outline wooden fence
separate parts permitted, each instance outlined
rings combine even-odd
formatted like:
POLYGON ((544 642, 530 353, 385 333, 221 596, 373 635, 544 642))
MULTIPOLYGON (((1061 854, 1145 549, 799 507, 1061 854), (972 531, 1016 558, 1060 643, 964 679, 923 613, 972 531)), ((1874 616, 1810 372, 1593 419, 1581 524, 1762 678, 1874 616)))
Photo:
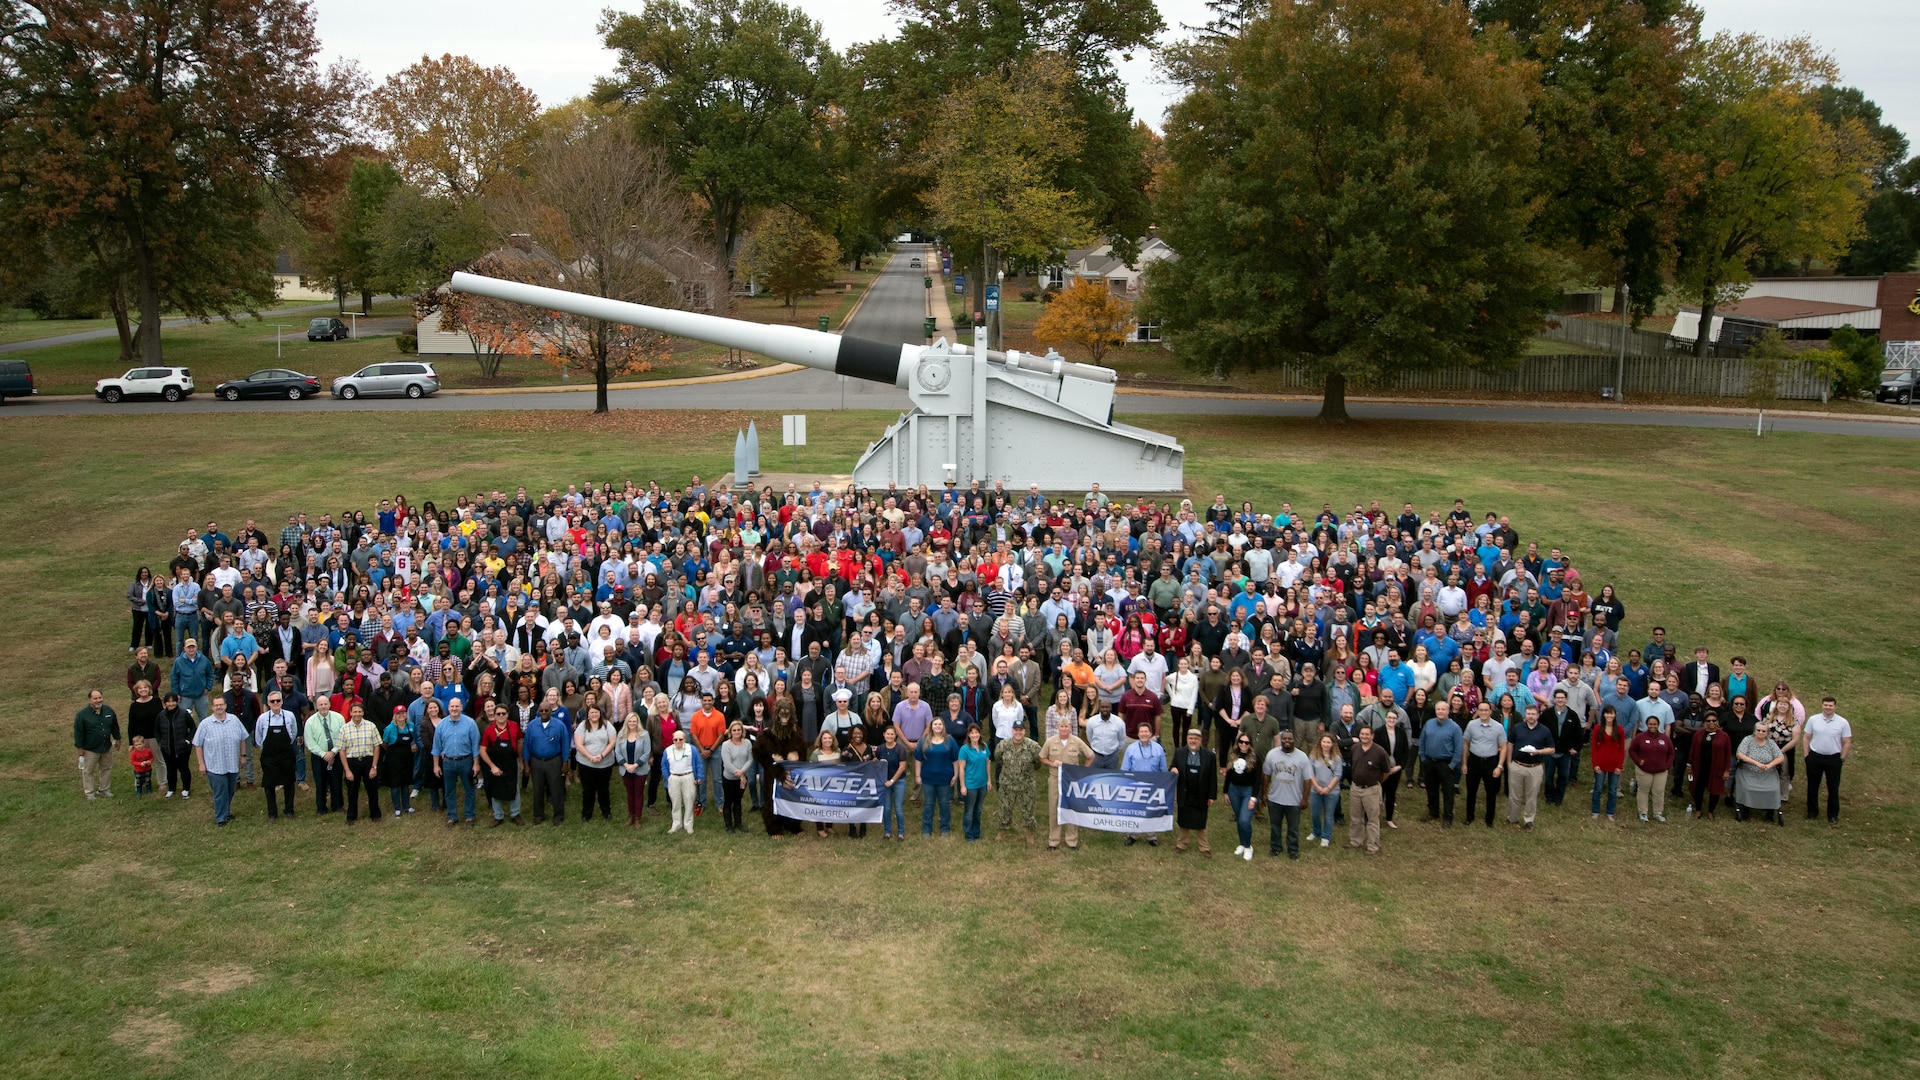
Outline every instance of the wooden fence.
MULTIPOLYGON (((1736 358, 1699 358, 1671 355, 1627 356, 1625 366, 1626 396, 1645 395, 1818 400, 1826 383, 1806 361, 1760 362, 1736 358), (1772 393, 1763 392, 1770 381, 1772 393)), ((1576 355, 1530 355, 1514 370, 1484 371, 1461 367, 1405 372, 1385 382, 1349 385, 1353 393, 1384 390, 1482 391, 1504 393, 1584 393, 1599 397, 1603 387, 1614 387, 1619 380, 1620 360, 1616 356, 1576 355)), ((1279 369, 1287 389, 1320 390, 1324 378, 1301 366, 1285 365, 1279 369)))

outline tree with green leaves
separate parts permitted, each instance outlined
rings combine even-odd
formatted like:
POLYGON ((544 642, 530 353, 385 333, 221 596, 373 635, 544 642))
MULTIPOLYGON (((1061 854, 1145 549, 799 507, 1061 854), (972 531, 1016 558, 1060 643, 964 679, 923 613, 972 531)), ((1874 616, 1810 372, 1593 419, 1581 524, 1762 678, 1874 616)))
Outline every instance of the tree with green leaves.
POLYGON ((1672 196, 1672 176, 1681 169, 1679 142, 1684 132, 1683 83, 1698 42, 1700 11, 1685 0, 1478 0, 1472 7, 1484 33, 1509 37, 1523 56, 1538 65, 1541 88, 1533 103, 1532 122, 1540 137, 1539 175, 1541 206, 1534 225, 1539 241, 1569 259, 1579 274, 1612 285, 1617 305, 1629 296, 1636 319, 1654 312, 1672 262, 1677 202, 1672 196))
POLYGON ((375 232, 374 260, 380 278, 392 292, 413 296, 416 309, 423 315, 435 309, 439 303, 437 290, 446 283, 454 270, 467 266, 501 241, 501 236, 479 202, 463 202, 444 195, 431 195, 404 184, 392 192, 383 206, 375 232))
POLYGON ((264 0, 43 0, 0 0, 0 232, 16 250, 85 252, 111 293, 124 353, 149 366, 163 363, 159 326, 165 308, 202 318, 254 310, 273 301, 272 248, 264 224, 268 190, 277 181, 297 190, 309 164, 343 140, 338 118, 356 87, 356 72, 342 68, 322 72, 310 8, 264 0))
POLYGON ((606 47, 619 54, 615 76, 597 81, 592 97, 595 103, 623 103, 642 142, 660 148, 681 184, 705 203, 713 243, 730 257, 751 211, 784 204, 814 211, 832 203, 833 185, 825 120, 840 61, 813 18, 776 0, 647 0, 639 14, 605 13, 598 28, 606 47))
POLYGON ((1159 321, 1164 339, 1191 365, 1220 370, 1303 363, 1323 378, 1322 419, 1344 419, 1347 382, 1383 379, 1401 371, 1456 364, 1496 367, 1514 364, 1557 294, 1544 255, 1532 238, 1536 141, 1527 121, 1535 85, 1531 67, 1504 54, 1502 45, 1475 35, 1470 16, 1459 6, 1389 0, 1330 0, 1277 6, 1235 38, 1194 45, 1178 59, 1189 92, 1170 112, 1157 206, 1162 236, 1180 256, 1150 266, 1141 318, 1159 321))
POLYGON ((1739 297, 1751 279, 1750 262, 1763 254, 1779 259, 1832 260, 1845 250, 1857 232, 1868 189, 1876 146, 1858 117, 1842 117, 1836 124, 1821 116, 1816 91, 1835 80, 1835 64, 1804 39, 1769 41, 1750 35, 1719 34, 1705 43, 1688 81, 1690 175, 1678 180, 1688 193, 1680 209, 1676 279, 1685 296, 1701 307, 1695 355, 1706 355, 1716 306, 1739 297))
POLYGON ((1920 256, 1920 193, 1916 193, 1916 180, 1920 180, 1920 158, 1908 159, 1909 141, 1902 131, 1884 122, 1882 109, 1856 88, 1825 85, 1815 90, 1815 104, 1823 119, 1836 126, 1851 118, 1858 120, 1875 149, 1872 168, 1873 188, 1862 215, 1861 231, 1837 265, 1843 273, 1870 276, 1909 270, 1920 256))
POLYGON ((348 290, 360 293, 362 313, 371 313, 372 295, 392 287, 380 258, 381 226, 387 204, 404 182, 391 164, 378 158, 356 157, 352 162, 345 187, 332 198, 327 209, 328 228, 312 236, 309 251, 309 266, 333 285, 344 311, 344 300, 348 290))
POLYGON ((1080 193, 1059 183, 1059 166, 1078 152, 1084 138, 1066 90, 1072 78, 1070 65, 1054 54, 1036 53, 1004 73, 980 75, 948 97, 935 123, 926 158, 935 178, 924 199, 933 222, 957 252, 971 255, 985 247, 987 261, 975 275, 976 292, 1004 258, 1032 266, 1055 253, 1087 242, 1096 232, 1080 193))
POLYGON ((739 274, 762 285, 771 293, 781 297, 785 306, 792 310, 796 296, 814 294, 833 283, 840 270, 841 254, 836 240, 799 213, 787 208, 776 208, 765 215, 743 244, 739 260, 739 274))

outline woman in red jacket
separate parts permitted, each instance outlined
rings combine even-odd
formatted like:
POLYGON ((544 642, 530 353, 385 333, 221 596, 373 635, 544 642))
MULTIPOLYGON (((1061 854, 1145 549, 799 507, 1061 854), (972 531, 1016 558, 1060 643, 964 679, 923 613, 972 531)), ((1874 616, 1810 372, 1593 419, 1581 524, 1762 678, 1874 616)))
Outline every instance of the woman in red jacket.
POLYGON ((1613 706, 1606 706, 1601 712, 1601 720, 1590 733, 1591 756, 1594 778, 1591 800, 1592 819, 1598 820, 1601 816, 1603 790, 1605 793, 1605 814, 1609 821, 1614 820, 1620 779, 1626 757, 1627 735, 1618 725, 1617 714, 1613 706))
POLYGON ((1733 739, 1721 729, 1719 715, 1708 710, 1703 726, 1694 735, 1688 758, 1691 801, 1688 814, 1712 820, 1720 798, 1727 794, 1727 779, 1733 756, 1733 739))
POLYGON ((1640 773, 1636 794, 1639 818, 1643 822, 1648 821, 1650 800, 1653 819, 1663 823, 1667 775, 1674 763, 1674 746, 1666 733, 1658 729, 1656 717, 1647 717, 1643 730, 1634 736, 1629 747, 1629 754, 1640 773))

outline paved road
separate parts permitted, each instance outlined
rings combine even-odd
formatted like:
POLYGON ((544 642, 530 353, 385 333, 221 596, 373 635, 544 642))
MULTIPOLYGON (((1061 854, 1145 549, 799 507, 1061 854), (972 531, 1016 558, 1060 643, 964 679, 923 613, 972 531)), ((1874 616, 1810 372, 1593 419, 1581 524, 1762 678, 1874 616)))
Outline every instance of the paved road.
MULTIPOLYGON (((0 354, 19 352, 55 346, 118 337, 117 328, 108 328, 0 344, 0 354)), ((276 309, 259 313, 263 317, 301 314, 338 309, 336 302, 328 302, 276 309)), ((189 318, 163 319, 162 329, 185 327, 201 324, 201 320, 189 318)), ((382 295, 375 300, 393 299, 382 295)))
MULTIPOLYGON (((824 412, 842 408, 905 411, 911 404, 904 390, 812 369, 787 374, 708 385, 612 391, 609 404, 615 409, 775 409, 799 412, 824 412)), ((239 411, 310 412, 365 411, 590 410, 592 390, 555 393, 446 394, 416 402, 399 399, 363 399, 348 403, 324 397, 296 404, 282 401, 223 402, 203 394, 182 403, 130 402, 111 407, 91 400, 13 400, 0 417, 118 413, 213 413, 239 411)), ((1546 408, 1452 404, 1350 403, 1350 413, 1361 419, 1634 425, 1753 430, 1754 414, 1650 412, 1604 408, 1546 408)), ((920 341, 924 308, 923 270, 910 268, 911 258, 926 256, 918 245, 903 245, 848 325, 848 333, 890 343, 920 341)), ((1123 394, 1117 399, 1118 413, 1139 415, 1198 414, 1308 418, 1318 412, 1318 402, 1123 394)), ((1920 425, 1778 416, 1769 423, 1771 431, 1920 438, 1920 425)))
POLYGON ((922 343, 927 297, 923 284, 925 269, 910 266, 916 257, 924 262, 930 250, 928 245, 903 244, 870 290, 845 330, 847 334, 890 344, 922 343))

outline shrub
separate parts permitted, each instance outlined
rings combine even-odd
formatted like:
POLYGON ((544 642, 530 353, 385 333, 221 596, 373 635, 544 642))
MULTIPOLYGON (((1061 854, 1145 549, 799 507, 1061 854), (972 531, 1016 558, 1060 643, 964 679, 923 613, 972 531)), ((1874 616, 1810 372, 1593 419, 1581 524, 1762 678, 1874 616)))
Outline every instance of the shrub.
POLYGON ((400 333, 396 338, 396 344, 400 353, 407 355, 417 354, 418 344, 417 331, 409 329, 400 333))

